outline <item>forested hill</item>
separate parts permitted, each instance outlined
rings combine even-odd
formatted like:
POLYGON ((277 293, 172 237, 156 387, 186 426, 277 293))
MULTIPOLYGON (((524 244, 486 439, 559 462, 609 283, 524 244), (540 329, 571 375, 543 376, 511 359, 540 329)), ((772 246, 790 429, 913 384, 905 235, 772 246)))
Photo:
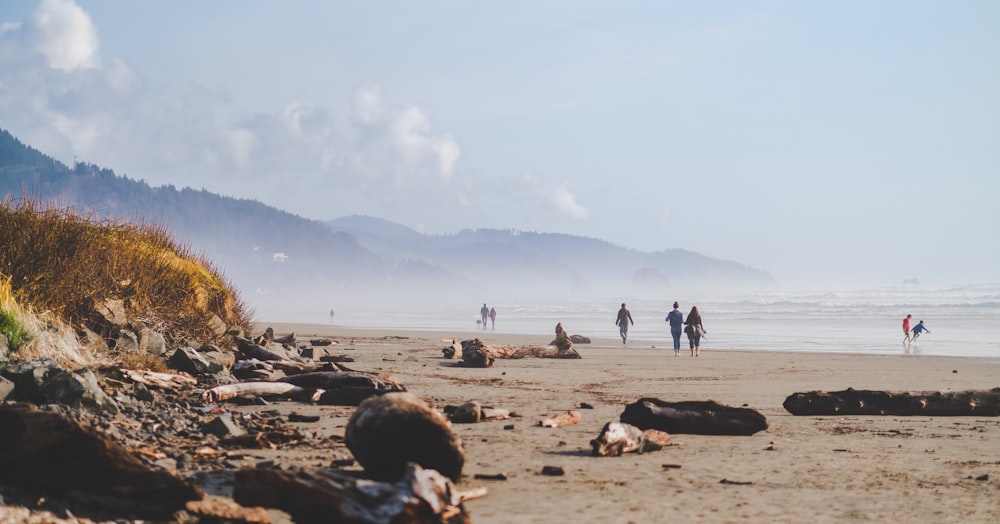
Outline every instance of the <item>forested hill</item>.
MULTIPOLYGON (((237 285, 248 293, 261 293, 266 299, 286 289, 336 288, 346 293, 362 282, 401 279, 404 268, 394 267, 361 246, 351 234, 333 231, 320 222, 303 218, 257 201, 225 197, 203 190, 179 189, 171 185, 152 187, 145 182, 117 175, 111 170, 80 162, 71 168, 23 144, 6 131, 0 130, 0 196, 17 199, 27 197, 59 208, 72 207, 83 213, 100 218, 136 220, 165 225, 177 239, 202 253, 237 285)), ((417 267, 421 271, 435 273, 432 268, 417 267)))
POLYGON ((71 207, 97 217, 154 222, 166 226, 180 241, 200 251, 244 292, 262 315, 270 315, 289 301, 316 302, 308 308, 325 311, 334 303, 466 300, 466 296, 550 297, 565 294, 639 293, 648 295, 675 291, 679 286, 695 289, 758 289, 775 285, 768 272, 677 248, 646 254, 592 238, 560 234, 506 230, 463 230, 451 235, 425 235, 401 225, 368 216, 349 216, 325 224, 257 201, 226 197, 205 191, 168 185, 156 187, 88 163, 67 166, 26 145, 7 132, 0 129, 0 196, 7 198, 27 197, 59 207, 71 207))

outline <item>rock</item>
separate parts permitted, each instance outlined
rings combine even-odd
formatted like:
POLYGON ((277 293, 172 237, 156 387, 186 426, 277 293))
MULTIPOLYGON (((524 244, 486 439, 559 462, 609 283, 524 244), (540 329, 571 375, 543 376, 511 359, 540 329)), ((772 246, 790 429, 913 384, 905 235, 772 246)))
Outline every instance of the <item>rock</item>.
POLYGON ((147 354, 160 355, 165 355, 167 352, 167 343, 164 335, 148 327, 144 327, 139 331, 138 344, 138 350, 147 354))
POLYGON ((9 348, 9 343, 7 337, 4 335, 0 334, 0 369, 6 366, 9 360, 10 351, 9 348))
POLYGON ((563 468, 558 466, 552 466, 546 465, 548 466, 543 466, 541 473, 542 475, 553 476, 562 476, 566 474, 563 468))
POLYGON ((236 360, 236 355, 233 353, 219 350, 213 346, 202 346, 198 353, 209 362, 211 370, 219 366, 220 370, 230 370, 234 367, 236 360))
POLYGON ((1 376, 0 377, 0 402, 2 402, 8 397, 15 387, 13 382, 1 376))
POLYGON ((91 411, 116 413, 118 409, 114 402, 99 386, 96 375, 92 371, 86 370, 70 372, 61 367, 53 359, 43 359, 35 361, 19 362, 10 366, 2 374, 14 383, 14 399, 37 404, 57 403, 91 411))
POLYGON ((415 463, 425 468, 436 470, 454 481, 459 481, 464 463, 464 449, 460 440, 452 431, 447 419, 422 400, 410 393, 390 393, 363 401, 352 415, 345 429, 345 443, 365 472, 374 479, 392 481, 399 479, 406 471, 407 463, 415 463))
POLYGON ((335 345, 335 343, 333 340, 324 338, 325 339, 310 339, 309 344, 313 346, 320 347, 335 345))
POLYGON ((139 343, 138 336, 130 330, 120 329, 117 337, 114 341, 113 347, 116 351, 123 352, 130 352, 134 353, 139 351, 139 343))
POLYGON ((245 435, 246 431, 236 424, 230 416, 218 416, 203 427, 202 432, 214 435, 220 438, 231 437, 239 437, 245 435))
POLYGON ((482 406, 476 401, 469 401, 457 406, 450 416, 451 421, 457 423, 475 423, 480 421, 483 417, 482 406))
POLYGON ((95 311, 107 324, 119 328, 125 327, 128 323, 128 318, 124 306, 124 301, 120 299, 107 299, 95 307, 95 311))
POLYGON ((23 406, 0 406, 0 464, 0 485, 15 487, 35 493, 39 497, 70 496, 81 505, 73 506, 73 515, 86 517, 89 510, 115 511, 122 521, 138 518, 167 522, 175 512, 184 508, 187 501, 202 499, 203 492, 190 482, 176 477, 162 469, 146 465, 125 449, 97 431, 54 412, 37 410, 23 406))
POLYGON ((587 337, 575 334, 570 336, 570 340, 575 344, 591 344, 591 339, 587 337))
POLYGON ((176 349, 168 361, 169 366, 180 371, 188 373, 192 375, 198 375, 216 373, 223 369, 220 364, 211 362, 191 347, 185 347, 176 349))

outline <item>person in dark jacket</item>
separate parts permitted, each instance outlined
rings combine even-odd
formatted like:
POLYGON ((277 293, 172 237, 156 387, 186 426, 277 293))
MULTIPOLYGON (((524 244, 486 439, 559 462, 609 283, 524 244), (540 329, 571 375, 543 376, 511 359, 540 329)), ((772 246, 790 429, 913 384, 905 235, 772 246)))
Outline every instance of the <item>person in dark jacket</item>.
POLYGON ((634 323, 625 303, 622 303, 616 319, 616 323, 619 327, 621 337, 624 345, 626 343, 628 330, 629 325, 634 323))
POLYGON ((675 353, 675 357, 680 355, 680 339, 683 329, 683 314, 679 311, 679 302, 673 302, 673 310, 666 316, 665 321, 669 323, 670 327, 671 335, 673 339, 673 345, 675 353))
POLYGON ((700 338, 707 333, 704 329, 701 317, 697 307, 695 305, 691 310, 684 324, 687 325, 685 331, 688 337, 691 351, 691 356, 699 356, 700 352, 700 338))

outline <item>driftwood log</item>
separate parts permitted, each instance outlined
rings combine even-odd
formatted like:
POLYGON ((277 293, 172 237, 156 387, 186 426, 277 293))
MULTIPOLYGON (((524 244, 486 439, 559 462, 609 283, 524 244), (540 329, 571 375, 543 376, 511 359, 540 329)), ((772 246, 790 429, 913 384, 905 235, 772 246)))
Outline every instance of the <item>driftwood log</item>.
POLYGON ((454 481, 459 481, 464 463, 464 450, 460 439, 453 433, 446 417, 413 394, 407 393, 390 393, 364 401, 353 413, 345 428, 345 444, 368 475, 377 480, 393 481, 403 474, 409 461, 425 468, 436 470, 454 481))
POLYGON ((237 348, 244 360, 249 359, 256 359, 262 361, 277 361, 290 360, 285 356, 271 351, 264 347, 249 340, 236 336, 237 348))
POLYGON ((509 410, 487 406, 482 406, 478 401, 469 401, 457 406, 445 406, 443 411, 453 423, 475 423, 488 420, 504 420, 510 418, 511 415, 509 410))
POLYGON ((162 389, 173 390, 180 390, 194 388, 197 384, 197 379, 190 376, 144 370, 121 369, 123 375, 133 382, 162 389))
POLYGON ((655 429, 648 429, 644 431, 633 425, 620 422, 609 422, 603 427, 599 436, 591 442, 593 456, 618 456, 630 452, 644 453, 661 449, 669 444, 671 438, 669 434, 655 429))
POLYGON ((63 496, 77 500, 86 507, 74 507, 74 513, 82 515, 90 509, 97 511, 104 510, 149 519, 166 520, 175 512, 184 508, 188 501, 201 499, 205 495, 198 487, 161 469, 145 465, 122 447, 94 430, 54 412, 40 411, 24 406, 1 406, 0 411, 0 485, 13 486, 38 493, 42 496, 63 496))
POLYGON ((389 376, 384 377, 373 373, 352 371, 348 372, 310 372, 283 378, 279 381, 302 387, 317 390, 323 390, 316 400, 319 404, 330 405, 347 405, 354 406, 371 397, 393 392, 403 392, 407 389, 393 377, 389 376))
MULTIPOLYGON (((478 339, 461 341, 461 352, 462 358, 461 365, 467 367, 491 367, 497 359, 550 358, 578 359, 582 357, 573 348, 567 337, 560 341, 554 340, 552 345, 546 346, 523 346, 519 348, 515 345, 486 345, 478 339), (555 344, 559 341, 560 345, 555 344)), ((449 348, 443 348, 444 358, 451 358, 449 348)))
POLYGON ((818 391, 794 393, 786 398, 783 405, 788 412, 794 415, 885 415, 908 416, 1000 416, 1000 387, 989 390, 973 390, 953 392, 900 392, 873 390, 855 390, 849 387, 847 390, 830 392, 818 391))
POLYGON ((539 426, 543 427, 554 428, 578 424, 582 419, 580 412, 577 410, 567 410, 569 411, 539 421, 539 426))
POLYGON ((326 405, 357 405, 367 398, 391 392, 405 391, 405 387, 400 384, 392 377, 381 377, 372 373, 320 371, 294 375, 275 381, 252 381, 216 386, 202 393, 203 400, 210 402, 218 402, 240 397, 271 397, 314 402, 326 405))
POLYGON ((738 408, 722 405, 712 401, 696 401, 668 402, 653 398, 644 398, 626 406, 620 417, 621 422, 631 424, 641 429, 655 429, 673 434, 738 435, 750 435, 768 428, 768 423, 765 417, 755 410, 747 408, 738 408))
POLYGON ((295 522, 303 524, 341 522, 356 524, 386 524, 397 523, 426 524, 465 524, 471 522, 462 505, 463 498, 450 481, 438 472, 410 464, 394 482, 375 482, 359 479, 327 470, 307 470, 285 471, 270 469, 245 468, 235 472, 233 497, 239 504, 277 508, 289 513, 295 522))

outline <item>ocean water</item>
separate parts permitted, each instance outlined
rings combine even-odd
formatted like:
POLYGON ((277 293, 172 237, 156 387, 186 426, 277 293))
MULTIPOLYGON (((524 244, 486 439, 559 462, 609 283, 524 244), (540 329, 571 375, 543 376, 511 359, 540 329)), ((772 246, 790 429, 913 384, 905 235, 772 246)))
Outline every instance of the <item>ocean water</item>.
MULTIPOLYGON (((622 301, 627 303, 635 324, 629 328, 629 343, 638 346, 673 347, 665 316, 677 299, 686 318, 692 305, 698 305, 707 334, 701 349, 884 354, 903 354, 901 323, 906 314, 913 314, 912 326, 922 319, 931 332, 923 334, 908 351, 915 355, 1000 357, 1000 283, 931 288, 918 285, 835 292, 773 292, 737 295, 614 297, 570 300, 558 303, 528 303, 511 300, 488 304, 498 310, 496 332, 520 334, 553 334, 556 323, 561 322, 568 333, 592 337, 618 339, 615 317, 622 301)), ((467 308, 447 307, 365 310, 338 310, 332 322, 343 327, 453 331, 457 333, 474 333, 482 302, 470 301, 467 308)), ((682 335, 682 349, 688 340, 682 335)))

